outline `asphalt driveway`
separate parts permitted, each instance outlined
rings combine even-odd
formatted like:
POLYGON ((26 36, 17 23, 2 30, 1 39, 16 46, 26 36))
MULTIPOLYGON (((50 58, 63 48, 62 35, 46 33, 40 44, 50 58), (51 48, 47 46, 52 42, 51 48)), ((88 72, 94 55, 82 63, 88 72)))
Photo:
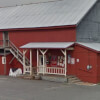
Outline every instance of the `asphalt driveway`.
POLYGON ((39 80, 27 80, 15 78, 6 77, 4 76, 0 76, 0 100, 100 100, 100 85, 92 86, 88 86, 74 85, 62 83, 58 83, 45 81, 39 80))

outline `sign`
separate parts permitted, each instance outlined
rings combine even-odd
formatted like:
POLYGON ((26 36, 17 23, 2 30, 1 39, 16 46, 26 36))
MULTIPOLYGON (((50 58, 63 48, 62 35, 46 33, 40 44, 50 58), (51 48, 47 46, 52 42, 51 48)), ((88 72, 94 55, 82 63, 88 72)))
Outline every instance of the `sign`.
POLYGON ((71 64, 75 64, 75 58, 71 58, 71 64))
POLYGON ((2 57, 2 64, 6 64, 6 57, 2 57))
POLYGON ((79 59, 77 59, 77 62, 79 62, 79 59))

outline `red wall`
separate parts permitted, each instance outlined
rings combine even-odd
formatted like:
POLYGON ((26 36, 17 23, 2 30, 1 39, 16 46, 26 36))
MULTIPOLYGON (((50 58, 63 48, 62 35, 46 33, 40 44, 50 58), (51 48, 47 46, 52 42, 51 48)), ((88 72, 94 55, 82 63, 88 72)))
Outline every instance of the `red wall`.
MULTIPOLYGON (((10 54, 6 56, 6 75, 9 75, 9 71, 12 66, 11 65, 10 63, 9 65, 10 59, 11 61, 12 55, 10 54)), ((0 75, 5 75, 4 70, 4 64, 2 64, 2 56, 0 56, 0 75)))
POLYGON ((99 84, 100 82, 100 54, 98 54, 97 65, 97 78, 99 84))
POLYGON ((78 77, 83 81, 95 83, 97 83, 97 53, 84 48, 79 46, 75 46, 75 51, 74 49, 73 55, 75 58, 75 64, 76 65, 70 66, 74 68, 70 69, 69 74, 73 74, 72 73, 76 75, 78 77), (87 65, 91 65, 92 67, 92 69, 88 70, 87 69, 87 65), (77 59, 79 59, 79 62, 77 62, 77 59))
MULTIPOLYGON (((18 61, 17 62, 15 58, 12 62, 13 63, 8 63, 12 60, 13 56, 14 55, 10 54, 6 56, 6 75, 9 75, 9 72, 10 68, 21 68, 22 70, 22 66, 18 61)), ((0 75, 5 75, 4 70, 4 64, 2 64, 2 56, 0 56, 0 75)))
POLYGON ((0 34, 0 39, 1 41, 3 36, 1 35, 3 35, 1 31, 0 34))
POLYGON ((4 75, 4 65, 2 63, 2 56, 0 56, 0 75, 4 75))
POLYGON ((13 31, 9 32, 9 36, 11 41, 17 46, 18 46, 18 47, 30 42, 65 42, 76 41, 76 33, 75 28, 62 28, 58 29, 46 29, 42 30, 44 29, 39 30, 25 31, 13 31))

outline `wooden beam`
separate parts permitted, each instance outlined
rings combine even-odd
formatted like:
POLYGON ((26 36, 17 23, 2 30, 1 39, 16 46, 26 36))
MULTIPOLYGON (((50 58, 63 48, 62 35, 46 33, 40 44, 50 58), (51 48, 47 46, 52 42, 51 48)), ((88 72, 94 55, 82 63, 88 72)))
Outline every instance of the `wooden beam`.
POLYGON ((25 51, 23 49, 23 74, 25 74, 25 69, 26 71, 25 64, 25 51))
POLYGON ((65 76, 66 78, 67 68, 67 52, 65 48, 65 76))
POLYGON ((37 68, 39 65, 39 50, 37 48, 37 68))
POLYGON ((39 62, 39 50, 37 48, 37 76, 38 74, 39 70, 38 72, 39 62))
POLYGON ((61 51, 65 57, 65 51, 61 49, 61 51))
POLYGON ((32 49, 30 49, 30 74, 32 77, 32 49))
POLYGON ((72 47, 68 48, 66 49, 68 50, 74 50, 74 48, 72 47))
POLYGON ((10 64, 11 64, 15 57, 14 55, 13 57, 9 63, 10 64))
POLYGON ((44 59, 45 55, 44 53, 43 56, 43 76, 45 73, 45 57, 44 59))
POLYGON ((22 51, 24 52, 22 53, 26 54, 27 53, 27 49, 22 51))
POLYGON ((65 76, 66 78, 67 66, 67 50, 66 49, 64 50, 61 49, 61 51, 65 57, 65 76))
POLYGON ((42 55, 46 53, 48 50, 49 49, 44 50, 44 51, 40 49, 39 49, 42 54, 42 55))

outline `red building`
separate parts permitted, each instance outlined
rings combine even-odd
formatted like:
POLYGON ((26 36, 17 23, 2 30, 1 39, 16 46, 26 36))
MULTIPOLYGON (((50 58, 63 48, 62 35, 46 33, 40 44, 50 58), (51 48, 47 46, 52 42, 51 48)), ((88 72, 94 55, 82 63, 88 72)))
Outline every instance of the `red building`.
POLYGON ((8 2, 12 1, 12 3, 12 4, 5 5, 1 6, 0 11, 1 15, 0 16, 0 58, 1 61, 0 66, 0 74, 2 75, 6 74, 7 76, 10 68, 22 68, 24 74, 28 73, 32 74, 33 70, 31 69, 37 69, 37 74, 41 74, 45 75, 49 74, 66 76, 69 75, 73 75, 79 78, 80 80, 88 82, 96 83, 100 82, 100 65, 99 61, 100 57, 100 40, 99 36, 100 32, 99 26, 100 28, 100 16, 99 18, 100 13, 99 12, 100 4, 99 0, 74 0, 76 1, 68 0, 55 0, 50 1, 50 0, 42 2, 30 2, 30 0, 27 2, 13 2, 14 0, 10 0, 6 2, 8 2))

